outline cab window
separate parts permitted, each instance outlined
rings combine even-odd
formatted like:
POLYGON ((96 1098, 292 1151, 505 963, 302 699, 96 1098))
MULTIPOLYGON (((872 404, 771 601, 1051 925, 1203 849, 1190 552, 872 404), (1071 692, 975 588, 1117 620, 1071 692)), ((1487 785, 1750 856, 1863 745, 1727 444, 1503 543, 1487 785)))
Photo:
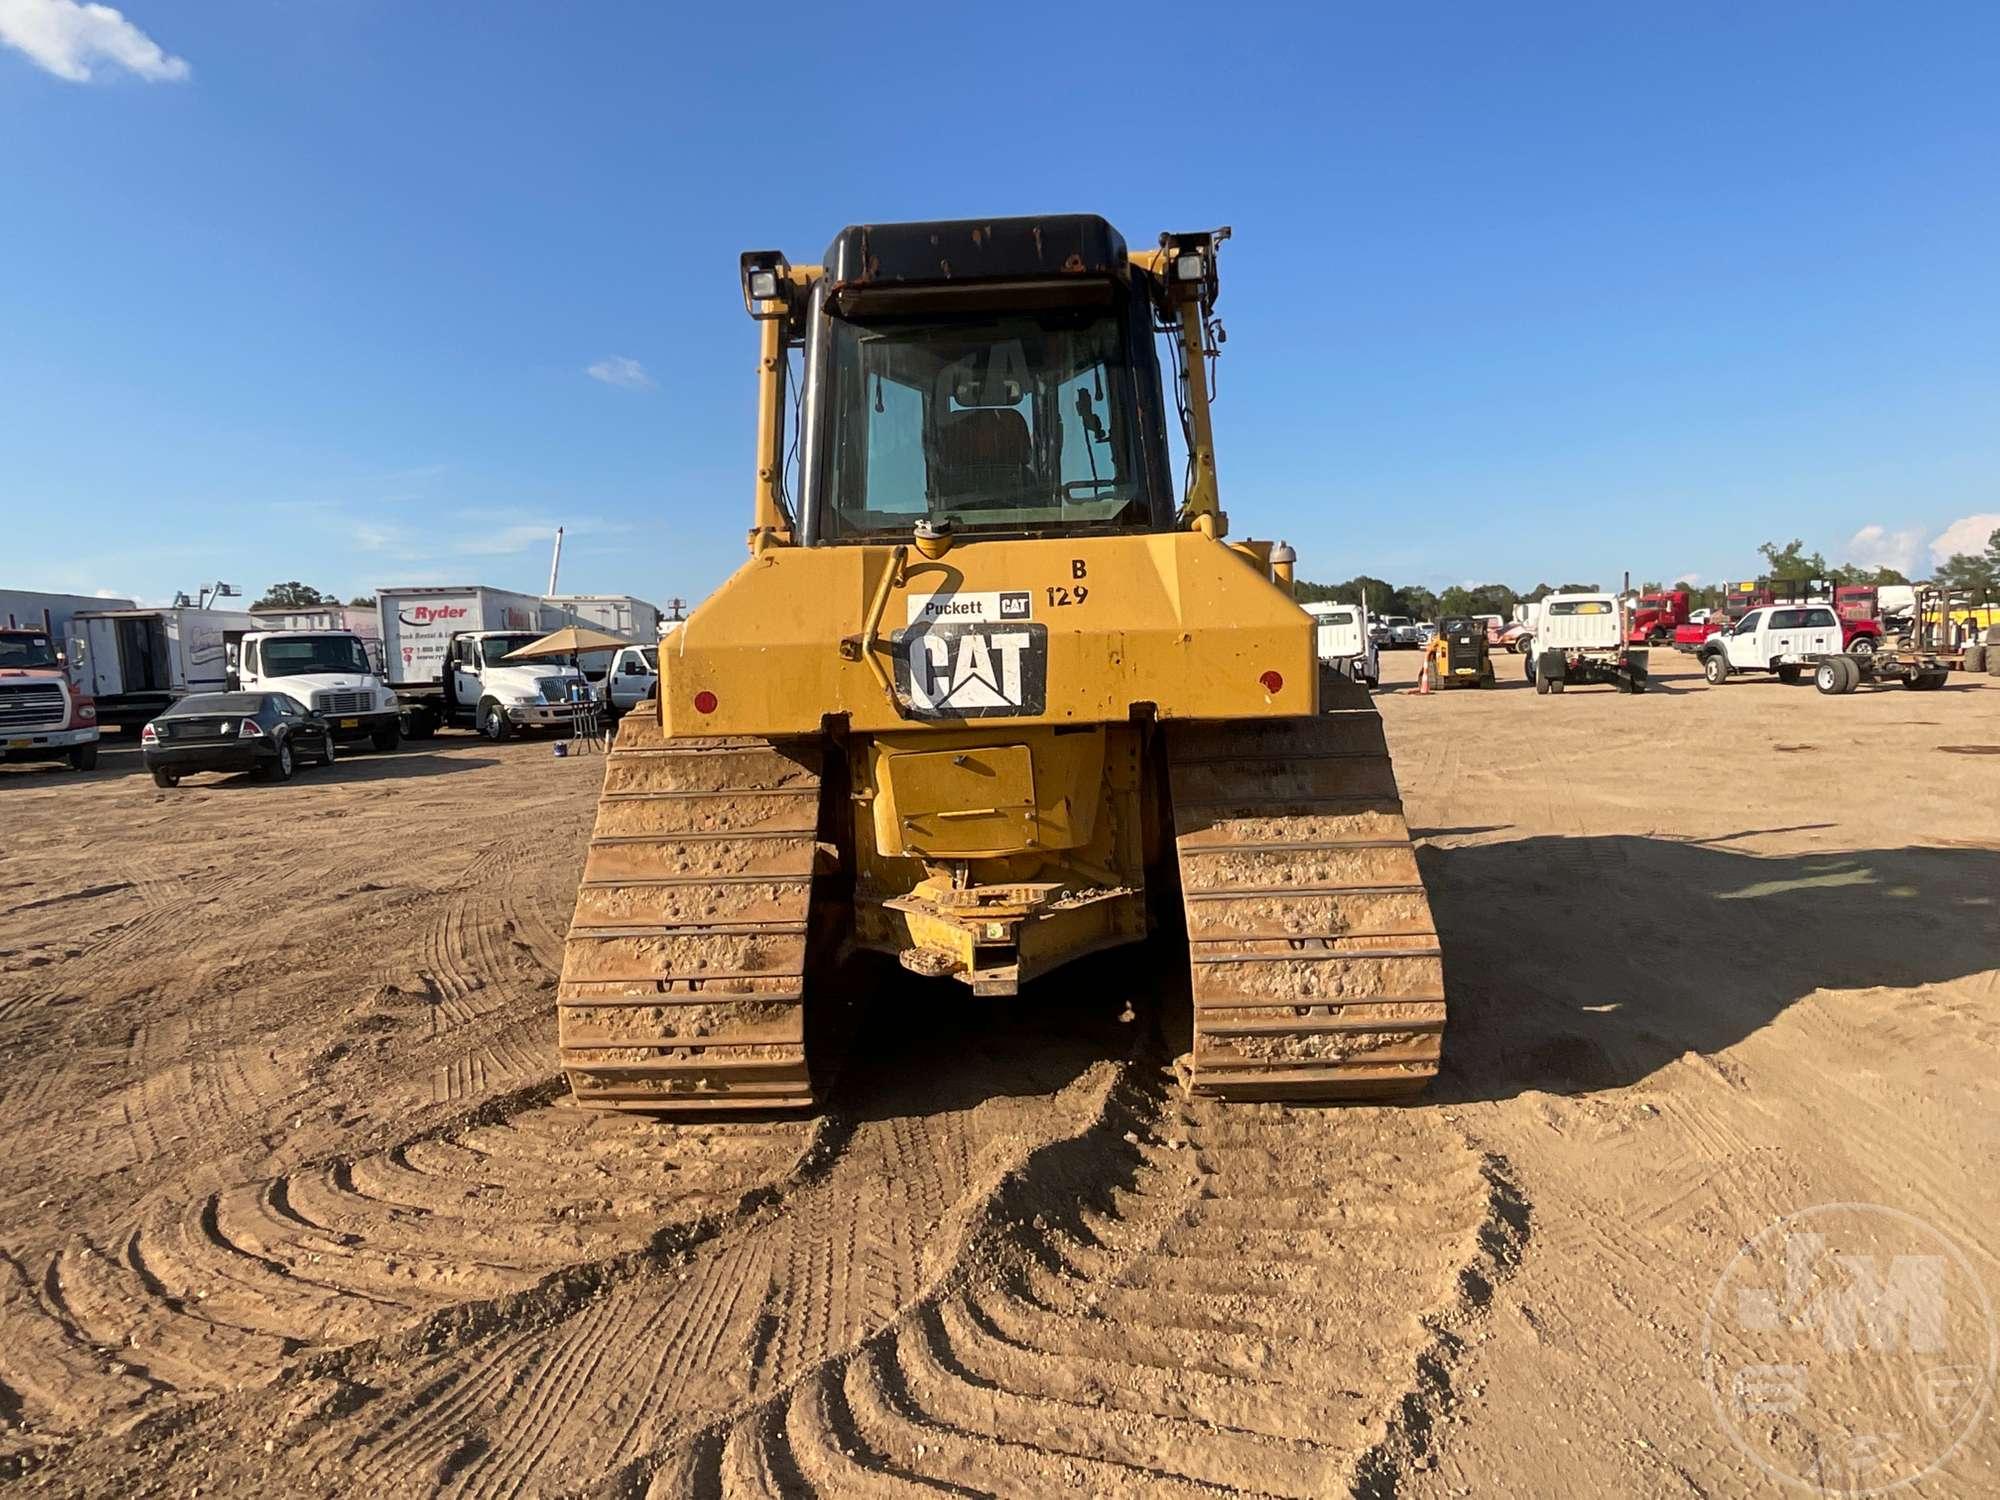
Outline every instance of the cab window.
POLYGON ((1833 611, 1825 609, 1815 609, 1807 611, 1806 626, 1816 628, 1834 627, 1838 623, 1833 611))
POLYGON ((1752 634, 1758 629, 1763 619, 1762 611, 1751 611, 1745 615, 1736 627, 1735 633, 1746 634, 1752 634))

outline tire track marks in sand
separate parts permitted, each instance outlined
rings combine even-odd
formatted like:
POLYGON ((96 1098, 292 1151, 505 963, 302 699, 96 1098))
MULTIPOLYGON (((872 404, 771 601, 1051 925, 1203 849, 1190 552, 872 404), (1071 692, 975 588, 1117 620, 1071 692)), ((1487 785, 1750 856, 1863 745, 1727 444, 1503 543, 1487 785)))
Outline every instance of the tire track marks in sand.
POLYGON ((751 1409, 681 1440, 659 1455, 649 1494, 1044 1493, 1067 1487, 1107 1496, 1252 1492, 1320 1496, 1364 1484, 1388 1494, 1399 1464, 1423 1453, 1432 1416, 1450 1401, 1448 1372, 1466 1321, 1479 1313, 1526 1238, 1525 1208, 1501 1164, 1481 1157, 1430 1113, 1387 1110, 1302 1111, 1170 1099, 1163 1082, 1124 1078, 1085 1128, 1036 1148, 975 1205, 961 1205, 962 1237, 912 1302, 850 1353, 824 1360, 751 1409))

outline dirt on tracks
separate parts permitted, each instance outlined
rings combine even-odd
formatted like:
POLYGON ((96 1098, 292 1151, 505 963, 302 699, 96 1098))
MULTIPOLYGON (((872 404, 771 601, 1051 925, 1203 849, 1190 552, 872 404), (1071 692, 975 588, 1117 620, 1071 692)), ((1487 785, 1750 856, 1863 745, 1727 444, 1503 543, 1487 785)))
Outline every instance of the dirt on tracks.
MULTIPOLYGON (((398 757, 355 757, 281 787, 212 778, 160 793, 120 751, 97 773, 5 772, 0 787, 0 1474, 52 1493, 650 1494, 1688 1492, 1747 1488, 1758 1475, 1713 1426, 1699 1374, 1700 1306, 1736 1243, 1779 1214, 1827 1199, 1872 1198, 1926 1216, 1992 1269, 1996 965, 2000 967, 2000 796, 1971 813, 1994 763, 1938 749, 2000 740, 2000 691, 1843 698, 1670 676, 1657 695, 1476 693, 1382 699, 1455 990, 1444 1077, 1415 1107, 1306 1110, 1186 1101, 1174 1086, 1158 1022, 1187 999, 1175 965, 1102 959, 990 1011, 887 972, 871 975, 872 1020, 823 1120, 657 1124, 572 1111, 554 1079, 553 984, 601 767, 450 736, 398 757)), ((1991 1435, 1962 1452, 1942 1494, 1992 1477, 1991 1435)))

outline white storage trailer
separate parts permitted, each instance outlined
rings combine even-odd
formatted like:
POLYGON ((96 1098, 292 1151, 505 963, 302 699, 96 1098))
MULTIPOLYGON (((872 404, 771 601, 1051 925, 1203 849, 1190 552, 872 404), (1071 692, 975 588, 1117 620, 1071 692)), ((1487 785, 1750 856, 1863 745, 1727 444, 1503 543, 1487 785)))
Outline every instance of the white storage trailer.
POLYGON ((135 609, 137 605, 133 599, 22 590, 0 590, 0 628, 43 629, 59 647, 66 647, 73 618, 79 612, 135 609))
POLYGON ((585 625, 624 637, 641 646, 655 645, 659 639, 661 613, 657 606, 633 596, 599 594, 547 595, 544 602, 567 616, 561 623, 585 625))
MULTIPOLYGON (((656 648, 661 635, 661 613, 658 607, 634 596, 595 594, 545 596, 545 603, 564 616, 555 626, 574 624, 614 634, 642 648, 656 648)), ((582 653, 577 664, 594 683, 606 680, 615 652, 607 650, 582 653)))
POLYGON ((68 641, 70 674, 78 687, 96 698, 100 725, 142 725, 182 697, 193 693, 225 691, 235 671, 242 636, 260 627, 256 617, 247 612, 176 606, 157 609, 119 609, 79 611, 71 617, 68 641))

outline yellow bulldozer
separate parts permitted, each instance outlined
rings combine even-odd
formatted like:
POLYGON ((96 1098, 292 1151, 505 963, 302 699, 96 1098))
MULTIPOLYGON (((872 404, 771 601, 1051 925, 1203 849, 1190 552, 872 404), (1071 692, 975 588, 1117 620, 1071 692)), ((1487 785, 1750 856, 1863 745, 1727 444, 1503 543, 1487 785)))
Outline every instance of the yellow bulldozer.
POLYGON ((610 757, 558 986, 561 1059, 579 1103, 649 1113, 808 1109, 822 1102, 851 988, 841 975, 857 949, 887 954, 934 983, 940 1006, 1006 995, 1075 959, 1158 935, 1186 949, 1194 1010, 1182 1075, 1194 1092, 1241 1099, 1319 1100, 1393 1095, 1420 1088, 1436 1072, 1445 1013, 1440 951, 1377 713, 1361 688, 1317 667, 1313 620, 1293 602, 1290 548, 1225 538, 1209 412, 1221 231, 1169 235, 1138 253, 1101 217, 1075 216, 849 226, 814 267, 765 251, 741 257, 743 300, 761 335, 750 558, 662 644, 658 699, 625 718, 610 757), (1186 479, 1174 483, 1169 423, 1182 433, 1186 479))

